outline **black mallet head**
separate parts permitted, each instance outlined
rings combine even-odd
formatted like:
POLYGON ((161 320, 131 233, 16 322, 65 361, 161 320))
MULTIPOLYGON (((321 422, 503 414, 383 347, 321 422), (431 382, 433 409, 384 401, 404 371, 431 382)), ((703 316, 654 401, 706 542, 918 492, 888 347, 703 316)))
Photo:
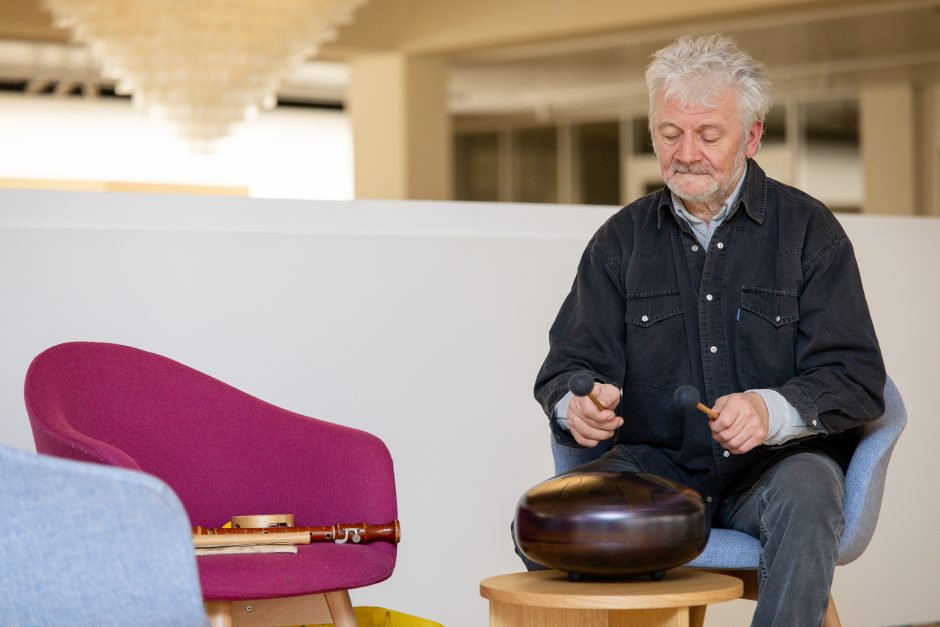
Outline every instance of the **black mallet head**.
POLYGON ((677 387, 674 393, 674 400, 677 406, 682 409, 696 409, 697 405, 700 401, 700 396, 698 390, 692 386, 688 385, 682 385, 677 387))
POLYGON ((697 409, 708 416, 712 420, 718 419, 718 415, 700 402, 700 396, 698 390, 692 386, 688 385, 681 385, 674 391, 674 400, 677 406, 682 409, 697 409))
POLYGON ((581 397, 587 397, 591 400, 598 411, 604 411, 605 408, 593 393, 594 385, 593 377, 588 373, 580 372, 571 377, 569 381, 569 389, 572 394, 581 397))
POLYGON ((594 381, 591 375, 583 372, 573 375, 569 381, 569 390, 575 395, 581 397, 589 395, 594 390, 594 381))

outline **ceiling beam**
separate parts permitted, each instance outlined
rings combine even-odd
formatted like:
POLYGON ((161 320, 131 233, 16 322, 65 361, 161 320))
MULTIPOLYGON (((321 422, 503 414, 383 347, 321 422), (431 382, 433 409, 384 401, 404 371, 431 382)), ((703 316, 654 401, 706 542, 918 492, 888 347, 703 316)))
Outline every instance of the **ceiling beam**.
POLYGON ((365 53, 392 50, 417 53, 465 53, 499 46, 529 44, 567 38, 606 34, 633 29, 662 28, 679 23, 693 23, 698 20, 748 16, 771 16, 822 9, 863 10, 867 7, 903 3, 907 0, 721 0, 671 0, 667 2, 647 2, 619 0, 593 0, 589 3, 570 0, 376 0, 371 0, 354 13, 353 23, 340 27, 337 39, 323 47, 322 54, 327 57, 347 57, 365 53))

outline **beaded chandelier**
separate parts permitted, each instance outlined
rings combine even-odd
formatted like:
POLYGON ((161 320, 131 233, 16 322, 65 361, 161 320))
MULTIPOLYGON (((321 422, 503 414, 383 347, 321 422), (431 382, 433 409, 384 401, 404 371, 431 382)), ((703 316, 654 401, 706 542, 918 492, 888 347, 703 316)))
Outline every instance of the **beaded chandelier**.
POLYGON ((194 149, 210 150, 215 141, 227 135, 235 124, 254 117, 261 110, 275 107, 275 93, 281 79, 300 62, 316 53, 322 43, 334 37, 337 25, 350 21, 353 11, 367 0, 42 0, 58 27, 69 28, 75 40, 88 46, 107 77, 117 81, 116 92, 132 95, 135 105, 155 113, 175 124, 194 149))

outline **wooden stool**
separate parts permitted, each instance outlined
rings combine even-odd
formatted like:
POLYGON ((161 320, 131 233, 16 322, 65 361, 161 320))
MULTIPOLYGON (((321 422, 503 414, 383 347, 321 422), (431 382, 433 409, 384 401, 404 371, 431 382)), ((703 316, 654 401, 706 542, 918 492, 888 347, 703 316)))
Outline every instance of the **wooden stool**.
POLYGON ((736 599, 743 591, 742 581, 735 577, 694 569, 681 568, 668 571, 664 580, 658 582, 645 579, 611 582, 601 581, 571 582, 564 573, 555 570, 508 574, 483 579, 479 593, 490 601, 489 627, 687 627, 702 626, 706 604, 736 599))

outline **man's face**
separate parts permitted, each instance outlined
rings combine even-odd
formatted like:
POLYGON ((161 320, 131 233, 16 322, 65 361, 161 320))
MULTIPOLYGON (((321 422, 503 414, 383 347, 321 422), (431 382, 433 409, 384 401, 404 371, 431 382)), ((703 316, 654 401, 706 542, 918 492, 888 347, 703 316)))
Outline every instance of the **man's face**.
POLYGON ((652 133, 654 145, 664 180, 671 191, 686 201, 707 203, 724 201, 737 181, 745 160, 756 153, 763 127, 762 122, 755 122, 745 136, 737 111, 736 93, 728 87, 715 100, 711 109, 697 105, 685 105, 677 101, 665 100, 661 91, 657 97, 652 133))

